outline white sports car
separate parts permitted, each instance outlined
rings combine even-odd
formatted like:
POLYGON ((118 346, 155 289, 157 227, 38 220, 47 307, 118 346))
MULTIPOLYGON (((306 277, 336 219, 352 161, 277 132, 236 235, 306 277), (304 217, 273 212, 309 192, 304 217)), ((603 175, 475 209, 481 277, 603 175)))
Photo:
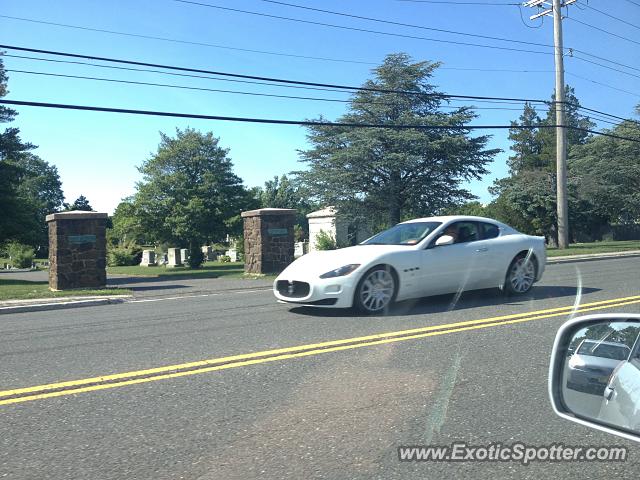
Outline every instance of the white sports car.
POLYGON ((362 312, 371 314, 383 312, 395 301, 476 289, 498 287, 509 293, 519 294, 528 292, 536 281, 540 280, 545 267, 546 255, 544 238, 523 234, 504 224, 488 218, 465 216, 442 216, 416 219, 401 223, 372 237, 358 245, 337 250, 312 252, 295 260, 274 281, 274 293, 278 301, 301 305, 340 308, 356 307, 362 312))

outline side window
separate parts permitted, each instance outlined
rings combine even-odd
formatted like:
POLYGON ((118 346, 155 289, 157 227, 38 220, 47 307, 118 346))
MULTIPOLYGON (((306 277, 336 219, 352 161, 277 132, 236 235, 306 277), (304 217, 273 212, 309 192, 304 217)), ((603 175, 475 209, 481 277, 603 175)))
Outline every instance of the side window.
POLYGON ((495 225, 487 223, 481 223, 482 238, 485 239, 490 239, 494 238, 498 236, 500 232, 498 227, 495 225))
POLYGON ((445 235, 450 235, 454 237, 455 241, 454 243, 463 243, 475 241, 480 239, 478 228, 478 224, 475 222, 456 222, 448 226, 443 233, 445 235))

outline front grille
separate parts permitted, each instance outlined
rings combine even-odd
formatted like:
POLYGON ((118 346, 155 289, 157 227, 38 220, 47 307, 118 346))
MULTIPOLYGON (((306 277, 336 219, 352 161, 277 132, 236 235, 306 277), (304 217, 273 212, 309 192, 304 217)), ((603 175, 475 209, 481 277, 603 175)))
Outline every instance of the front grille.
POLYGON ((306 282, 281 280, 277 282, 276 287, 279 293, 283 296, 291 298, 301 298, 306 297, 309 293, 310 289, 310 285, 306 282))

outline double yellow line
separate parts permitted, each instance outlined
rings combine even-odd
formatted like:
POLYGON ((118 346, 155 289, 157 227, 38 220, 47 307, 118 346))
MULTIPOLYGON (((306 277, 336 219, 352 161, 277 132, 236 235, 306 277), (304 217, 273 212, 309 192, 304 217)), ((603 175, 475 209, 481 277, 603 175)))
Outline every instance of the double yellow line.
POLYGON ((577 307, 569 306, 446 324, 404 330, 296 346, 172 365, 155 368, 69 381, 46 384, 10 390, 0 391, 0 405, 4 405, 108 389, 217 371, 275 361, 284 360, 358 348, 471 330, 518 323, 572 314, 612 308, 640 303, 640 295, 583 304, 577 307))

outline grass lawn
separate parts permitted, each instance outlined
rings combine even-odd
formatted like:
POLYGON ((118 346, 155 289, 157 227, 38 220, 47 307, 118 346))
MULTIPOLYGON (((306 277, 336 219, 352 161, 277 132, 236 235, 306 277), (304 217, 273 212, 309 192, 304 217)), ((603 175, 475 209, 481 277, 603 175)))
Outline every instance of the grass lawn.
POLYGON ((554 248, 547 248, 547 255, 551 257, 573 255, 618 252, 633 250, 640 250, 640 240, 632 240, 630 241, 607 241, 587 243, 583 243, 571 244, 568 249, 562 250, 554 248))
POLYGON ((0 277, 0 301, 7 300, 63 297, 74 296, 120 295, 131 294, 131 291, 127 289, 108 288, 102 289, 86 289, 70 290, 58 292, 53 292, 49 290, 47 281, 31 281, 12 279, 4 279, 0 277))
POLYGON ((148 267, 134 266, 108 267, 107 272, 110 274, 120 274, 134 276, 150 276, 154 277, 173 276, 200 278, 235 277, 244 277, 244 262, 225 263, 217 262, 206 262, 198 269, 191 269, 187 267, 166 268, 165 266, 156 266, 148 267))

